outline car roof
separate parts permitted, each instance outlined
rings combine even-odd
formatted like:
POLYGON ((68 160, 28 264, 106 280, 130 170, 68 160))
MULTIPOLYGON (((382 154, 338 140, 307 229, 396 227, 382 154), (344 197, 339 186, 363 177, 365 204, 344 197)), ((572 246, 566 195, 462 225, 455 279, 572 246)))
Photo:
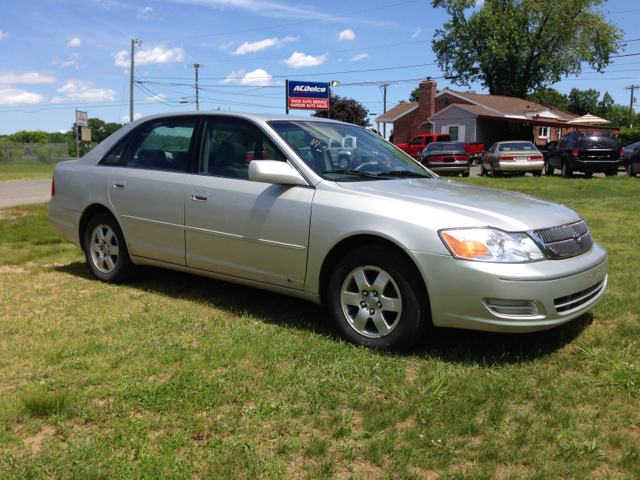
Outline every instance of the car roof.
POLYGON ((137 123, 147 122, 150 120, 154 120, 172 117, 189 116, 217 116, 236 117, 260 122, 275 121, 310 121, 315 122, 338 123, 342 124, 346 123, 335 120, 308 116, 279 114, 264 114, 228 111, 212 111, 200 110, 198 111, 176 112, 172 112, 152 115, 141 118, 132 123, 137 123))

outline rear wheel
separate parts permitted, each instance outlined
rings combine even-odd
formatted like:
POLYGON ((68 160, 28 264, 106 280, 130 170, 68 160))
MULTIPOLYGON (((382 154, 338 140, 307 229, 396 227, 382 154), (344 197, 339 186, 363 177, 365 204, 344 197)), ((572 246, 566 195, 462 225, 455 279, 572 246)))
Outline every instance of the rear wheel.
POLYGON ((534 177, 541 177, 542 173, 542 170, 538 170, 531 172, 534 177))
POLYGON ((463 174, 461 174, 463 178, 469 177, 470 175, 470 171, 468 170, 463 172, 461 173, 463 174))
POLYGON ((85 230, 83 245, 88 266, 94 276, 99 280, 110 283, 120 283, 125 281, 132 273, 134 266, 130 259, 124 237, 118 223, 111 214, 104 212, 95 215, 90 219, 85 230))
POLYGON ((388 248, 373 245, 358 248, 348 253, 339 261, 331 276, 328 286, 328 308, 335 322, 343 334, 354 343, 377 349, 400 349, 409 347, 419 340, 430 325, 429 304, 426 291, 417 269, 408 259, 388 248))
POLYGON ((585 172, 585 174, 584 174, 586 179, 591 179, 593 176, 593 172, 585 172))
POLYGON ((566 162, 564 162, 562 163, 561 174, 563 178, 572 178, 573 172, 571 168, 569 168, 566 162))
POLYGON ((544 172, 546 176, 553 176, 555 171, 555 167, 554 169, 549 162, 550 161, 546 161, 544 165, 544 172))
POLYGON ((618 172, 618 170, 617 168, 613 168, 606 171, 605 174, 607 176, 617 176, 618 172))
POLYGON ((496 171, 494 163, 491 163, 491 176, 492 178, 496 178, 500 176, 501 176, 500 172, 496 171))
POLYGON ((633 177, 637 176, 633 173, 632 166, 632 165, 629 161, 626 166, 626 172, 629 177, 633 177))

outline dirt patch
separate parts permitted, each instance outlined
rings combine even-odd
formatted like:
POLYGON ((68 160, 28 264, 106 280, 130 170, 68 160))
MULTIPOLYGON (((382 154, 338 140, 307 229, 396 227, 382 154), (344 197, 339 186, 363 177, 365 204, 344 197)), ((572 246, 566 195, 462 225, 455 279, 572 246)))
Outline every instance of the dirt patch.
POLYGON ((15 274, 25 273, 29 272, 25 268, 7 265, 3 265, 1 266, 0 267, 0 274, 12 273, 15 274))
POLYGON ((55 429, 49 426, 45 426, 43 430, 34 435, 23 440, 25 447, 31 451, 31 453, 35 455, 39 452, 44 441, 55 434, 55 429))
POLYGON ((28 211, 19 210, 11 209, 6 209, 4 210, 0 210, 0 220, 8 219, 9 220, 18 219, 16 218, 28 216, 31 213, 28 211))
POLYGON ((407 366, 406 365, 405 370, 406 380, 412 383, 414 382, 417 377, 418 377, 420 368, 418 365, 412 364, 407 366))

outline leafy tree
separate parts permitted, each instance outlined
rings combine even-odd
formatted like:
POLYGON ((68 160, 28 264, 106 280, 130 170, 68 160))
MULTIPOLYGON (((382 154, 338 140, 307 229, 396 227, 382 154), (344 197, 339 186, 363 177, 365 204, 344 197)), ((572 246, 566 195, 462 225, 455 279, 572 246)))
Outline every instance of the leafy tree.
POLYGON ((124 125, 117 123, 113 122, 107 123, 98 118, 89 118, 88 121, 89 128, 91 128, 92 141, 99 144, 113 133, 124 125))
POLYGON ((468 9, 476 6, 476 0, 432 0, 433 7, 443 7, 451 17, 442 28, 437 30, 432 44, 440 69, 445 71, 445 76, 457 76, 454 82, 459 85, 468 85, 472 82, 479 82, 493 94, 524 98, 525 94, 560 81, 563 76, 581 73, 583 61, 600 73, 610 64, 610 56, 618 53, 624 32, 611 23, 606 22, 601 12, 597 10, 606 0, 485 0, 484 5, 467 17, 468 9))
POLYGON ((612 113, 613 108, 615 104, 614 100, 608 92, 606 92, 602 99, 597 105, 596 114, 601 117, 606 118, 612 113))
POLYGON ((8 139, 10 142, 23 143, 48 143, 48 136, 45 132, 39 131, 29 131, 23 130, 9 136, 8 139))
POLYGON ((525 99, 529 101, 553 106, 562 109, 567 110, 569 101, 568 95, 560 93, 556 89, 548 87, 543 87, 537 91, 526 95, 525 99))
POLYGON ((631 129, 623 127, 620 131, 618 137, 620 141, 623 146, 629 145, 640 141, 640 128, 633 128, 631 129))
POLYGON ((419 87, 418 87, 411 92, 409 98, 409 102, 419 102, 419 87))
MULTIPOLYGON (((332 94, 331 97, 331 118, 337 120, 358 125, 363 127, 367 127, 371 125, 368 118, 369 111, 360 103, 353 99, 342 97, 332 94)), ((328 114, 327 110, 318 110, 311 116, 322 118, 327 118, 328 114)))
POLYGON ((574 88, 570 91, 569 97, 568 110, 577 115, 586 115, 587 113, 596 114, 598 107, 599 92, 595 89, 581 90, 574 88))

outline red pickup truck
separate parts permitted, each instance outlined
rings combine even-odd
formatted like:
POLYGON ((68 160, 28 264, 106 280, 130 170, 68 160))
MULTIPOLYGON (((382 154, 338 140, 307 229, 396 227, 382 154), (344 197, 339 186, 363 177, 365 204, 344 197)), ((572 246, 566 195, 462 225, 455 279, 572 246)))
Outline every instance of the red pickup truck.
MULTIPOLYGON (((411 156, 412 158, 417 159, 421 156, 422 152, 427 145, 433 142, 450 142, 451 140, 449 134, 425 134, 416 136, 407 144, 397 144, 396 146, 411 156)), ((473 161, 475 159, 481 159, 484 151, 484 142, 475 142, 473 143, 460 143, 473 161)))

